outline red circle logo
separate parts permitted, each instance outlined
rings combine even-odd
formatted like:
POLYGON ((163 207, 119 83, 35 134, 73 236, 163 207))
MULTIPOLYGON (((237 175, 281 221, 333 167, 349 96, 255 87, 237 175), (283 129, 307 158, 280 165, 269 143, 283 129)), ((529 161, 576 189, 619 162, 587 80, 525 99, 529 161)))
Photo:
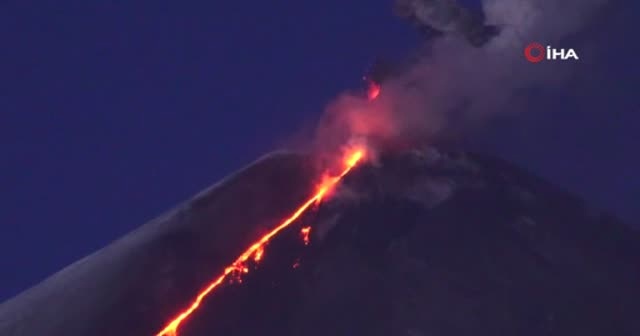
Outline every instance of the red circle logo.
POLYGON ((526 46, 524 50, 524 54, 527 60, 532 63, 537 63, 541 61, 545 58, 545 49, 541 44, 536 42, 533 42, 526 46))

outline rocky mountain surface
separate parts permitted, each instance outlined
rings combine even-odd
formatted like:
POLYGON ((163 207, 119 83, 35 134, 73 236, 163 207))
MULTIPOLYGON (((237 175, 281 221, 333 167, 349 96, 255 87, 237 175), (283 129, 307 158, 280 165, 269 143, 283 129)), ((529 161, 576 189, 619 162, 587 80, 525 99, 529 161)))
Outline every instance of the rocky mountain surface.
MULTIPOLYGON (((385 154, 350 173, 333 196, 269 244, 262 262, 238 284, 228 284, 211 296, 180 330, 180 335, 397 335, 418 336, 505 335, 640 335, 640 235, 604 212, 593 209, 578 198, 514 166, 494 158, 446 148, 428 147, 385 154), (310 246, 304 246, 298 234, 303 224, 312 226, 310 246)), ((0 306, 0 335, 153 335, 250 243, 292 211, 312 189, 317 172, 306 155, 279 153, 267 156, 109 246, 76 263, 15 298, 0 306)))

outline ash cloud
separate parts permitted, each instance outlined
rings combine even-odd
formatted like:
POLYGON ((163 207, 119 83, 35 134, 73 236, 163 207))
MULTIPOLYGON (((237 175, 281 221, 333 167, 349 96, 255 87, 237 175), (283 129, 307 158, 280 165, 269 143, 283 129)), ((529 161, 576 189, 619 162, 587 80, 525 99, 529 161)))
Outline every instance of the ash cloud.
POLYGON ((418 55, 418 61, 410 66, 398 76, 383 83, 381 94, 376 101, 370 102, 360 95, 345 93, 330 104, 318 130, 318 137, 323 144, 333 142, 338 143, 349 137, 358 136, 386 141, 402 141, 429 140, 436 137, 463 133, 489 122, 498 115, 520 111, 528 102, 525 92, 534 88, 560 88, 588 63, 586 49, 581 49, 570 40, 591 26, 609 1, 603 0, 485 0, 483 6, 487 23, 502 27, 501 33, 482 48, 475 48, 459 37, 448 36, 430 41, 418 55), (524 46, 533 41, 562 48, 575 48, 582 60, 575 62, 567 61, 545 62, 534 64, 528 63, 523 56, 524 46))

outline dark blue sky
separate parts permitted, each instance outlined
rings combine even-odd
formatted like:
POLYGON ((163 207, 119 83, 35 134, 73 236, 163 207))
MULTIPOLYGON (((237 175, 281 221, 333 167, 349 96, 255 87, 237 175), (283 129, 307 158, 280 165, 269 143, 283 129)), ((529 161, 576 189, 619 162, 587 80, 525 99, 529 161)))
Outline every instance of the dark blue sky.
MULTIPOLYGON (((283 144, 303 128, 311 128, 327 102, 343 89, 359 87, 361 74, 376 54, 402 55, 416 45, 416 37, 410 27, 392 17, 389 1, 341 1, 303 2, 276 0, 243 2, 208 2, 197 7, 165 1, 131 4, 119 1, 20 2, 0 4, 0 141, 2 160, 0 175, 0 267, 4 276, 0 283, 0 301, 26 289, 62 267, 98 249, 264 153, 283 144)), ((638 222, 638 178, 637 136, 638 104, 619 112, 582 114, 559 114, 554 123, 539 121, 536 129, 526 128, 498 130, 488 138, 485 150, 510 159, 608 209, 621 213, 626 220, 638 222), (542 129, 555 137, 526 137, 542 129)), ((618 94, 633 98, 633 89, 618 94)))

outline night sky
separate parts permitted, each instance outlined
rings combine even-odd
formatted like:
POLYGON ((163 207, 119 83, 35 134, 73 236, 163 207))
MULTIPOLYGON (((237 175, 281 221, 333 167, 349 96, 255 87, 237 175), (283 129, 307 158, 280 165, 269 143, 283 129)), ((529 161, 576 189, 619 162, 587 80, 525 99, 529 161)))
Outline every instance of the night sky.
MULTIPOLYGON (((399 58, 417 45, 417 36, 410 27, 392 16, 389 1, 338 1, 304 2, 276 0, 272 1, 211 1, 197 7, 166 1, 128 3, 116 1, 19 2, 0 3, 0 139, 1 166, 0 175, 0 270, 0 302, 9 298, 65 266, 111 242, 268 151, 281 147, 311 128, 322 114, 323 107, 342 90, 359 88, 361 75, 377 54, 399 58)), ((636 74, 629 67, 634 54, 613 53, 610 78, 624 78, 623 89, 602 86, 603 97, 617 100, 616 105, 587 108, 559 99, 557 106, 541 114, 520 116, 517 120, 499 123, 478 141, 478 149, 506 158, 582 196, 596 206, 618 214, 631 225, 640 224, 640 183, 636 173, 640 168, 638 129, 640 106, 635 101, 636 74)))

